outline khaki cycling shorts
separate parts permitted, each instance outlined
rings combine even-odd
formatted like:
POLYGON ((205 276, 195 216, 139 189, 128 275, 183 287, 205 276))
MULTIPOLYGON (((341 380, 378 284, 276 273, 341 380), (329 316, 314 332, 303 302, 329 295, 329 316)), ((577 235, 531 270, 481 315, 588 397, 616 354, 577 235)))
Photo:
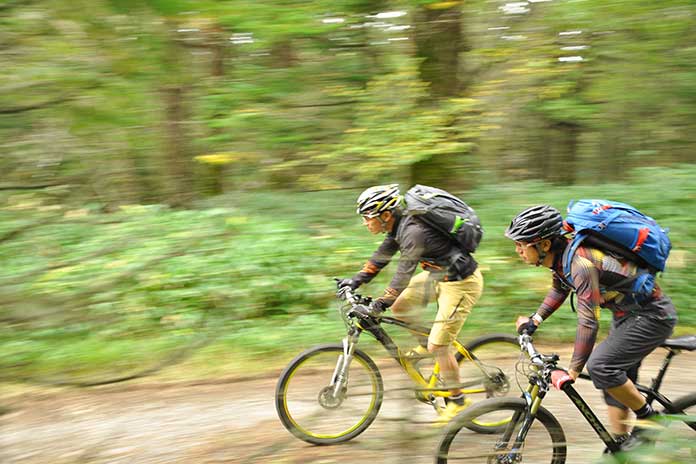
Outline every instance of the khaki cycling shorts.
POLYGON ((451 344, 456 338, 473 307, 481 295, 483 288, 483 276, 478 268, 474 273, 464 280, 451 282, 438 282, 430 279, 430 273, 426 271, 418 274, 411 279, 407 288, 398 297, 394 305, 403 308, 408 308, 408 313, 417 308, 422 308, 426 306, 428 301, 436 295, 438 310, 428 339, 429 343, 442 346, 451 344))

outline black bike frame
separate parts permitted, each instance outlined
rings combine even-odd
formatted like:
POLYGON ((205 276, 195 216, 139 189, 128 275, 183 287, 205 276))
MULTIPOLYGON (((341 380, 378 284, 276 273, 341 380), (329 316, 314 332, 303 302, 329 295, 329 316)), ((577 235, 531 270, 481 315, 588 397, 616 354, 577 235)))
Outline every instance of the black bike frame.
MULTIPOLYGON (((619 444, 615 441, 595 414, 590 407, 573 387, 571 381, 563 385, 562 390, 570 399, 612 453, 618 452, 620 448, 619 444)), ((645 395, 647 403, 650 404, 655 400, 663 406, 667 412, 674 414, 684 414, 684 412, 675 409, 672 402, 658 391, 662 384, 664 377, 673 357, 678 353, 673 350, 668 348, 668 352, 656 377, 653 379, 650 388, 636 383, 636 388, 645 395)), ((591 379, 589 375, 585 374, 579 374, 582 379, 591 379)), ((696 422, 687 424, 696 431, 696 422)))
POLYGON ((571 381, 562 386, 562 390, 579 410, 586 420, 599 436, 611 453, 617 453, 620 449, 620 445, 615 441, 596 415, 594 413, 590 407, 573 387, 571 381))

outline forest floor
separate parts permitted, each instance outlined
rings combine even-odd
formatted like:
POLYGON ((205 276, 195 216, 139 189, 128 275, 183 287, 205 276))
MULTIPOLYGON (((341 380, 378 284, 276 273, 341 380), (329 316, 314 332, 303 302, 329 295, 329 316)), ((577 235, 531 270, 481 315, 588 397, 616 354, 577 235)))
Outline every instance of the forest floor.
MULTIPOLYGON (((89 389, 63 389, 9 386, 0 392, 0 404, 6 411, 0 418, 0 463, 66 463, 285 463, 430 463, 441 429, 419 422, 436 419, 432 408, 416 401, 397 387, 405 383, 405 375, 391 360, 379 360, 385 384, 386 394, 380 415, 369 429, 350 443, 336 446, 312 446, 295 438, 285 430, 277 418, 274 402, 274 389, 279 372, 269 372, 256 379, 203 379, 199 381, 163 382, 153 377, 137 384, 121 384, 89 389)), ((593 431, 564 395, 554 389, 543 404, 559 418, 569 442, 569 464, 593 462, 600 457, 603 446, 593 431)), ((693 391, 695 353, 686 353, 676 358, 663 390, 671 399, 693 391)), ((601 396, 588 381, 579 381, 576 386, 601 419, 606 421, 606 413, 601 396)), ((659 350, 647 359, 641 372, 642 379, 646 384, 658 370, 664 351, 659 350)), ((541 347, 542 351, 558 351, 563 362, 570 359, 570 347, 541 347)))

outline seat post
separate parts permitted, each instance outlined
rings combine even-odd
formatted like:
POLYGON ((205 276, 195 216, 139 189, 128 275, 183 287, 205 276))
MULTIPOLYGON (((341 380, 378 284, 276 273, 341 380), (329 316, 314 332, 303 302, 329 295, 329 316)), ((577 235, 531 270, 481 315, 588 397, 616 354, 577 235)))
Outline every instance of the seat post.
POLYGON ((664 377, 673 357, 677 355, 680 351, 672 348, 668 348, 668 353, 664 360, 660 369, 658 372, 657 376, 653 379, 651 387, 653 391, 658 391, 660 387, 664 377))

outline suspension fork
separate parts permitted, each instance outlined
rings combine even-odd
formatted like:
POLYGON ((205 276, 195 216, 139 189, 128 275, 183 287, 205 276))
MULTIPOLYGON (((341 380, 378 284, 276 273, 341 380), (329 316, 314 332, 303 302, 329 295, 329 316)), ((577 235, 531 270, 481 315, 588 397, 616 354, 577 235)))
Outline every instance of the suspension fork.
POLYGON ((359 337, 360 333, 359 330, 349 332, 342 340, 343 348, 343 352, 339 357, 333 374, 331 380, 330 386, 333 387, 333 397, 338 398, 345 389, 348 382, 348 372, 359 337))
POLYGON ((545 391, 541 390, 538 384, 530 382, 522 397, 526 400, 526 409, 515 411, 504 433, 497 444, 497 449, 503 449, 507 448, 517 424, 522 419, 522 426, 515 437, 510 452, 506 454, 512 458, 517 454, 524 443, 527 435, 530 429, 542 400, 546 393, 545 391))
MULTIPOLYGON (((524 396, 527 406, 525 411, 525 415, 523 423, 515 439, 514 448, 517 449, 523 444, 534 420, 537 412, 546 393, 546 391, 540 390, 540 386, 537 384, 530 384, 524 396)), ((519 410, 511 423, 513 427, 519 418, 521 412, 519 410)))

